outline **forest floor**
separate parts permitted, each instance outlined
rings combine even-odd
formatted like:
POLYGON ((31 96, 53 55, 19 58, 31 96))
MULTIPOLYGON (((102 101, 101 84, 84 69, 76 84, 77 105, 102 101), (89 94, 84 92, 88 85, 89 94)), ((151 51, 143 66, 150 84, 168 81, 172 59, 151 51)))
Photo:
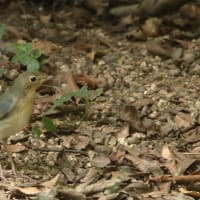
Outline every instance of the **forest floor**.
MULTIPOLYGON (((56 100, 70 89, 74 90, 86 84, 91 93, 100 87, 104 91, 87 105, 80 98, 75 98, 65 103, 48 116, 58 128, 53 132, 49 132, 42 128, 42 133, 39 138, 35 138, 29 131, 22 132, 9 138, 8 142, 13 144, 11 150, 18 174, 14 175, 11 169, 9 160, 2 156, 1 163, 5 179, 0 180, 0 199, 59 199, 118 199, 149 199, 194 199, 199 197, 200 143, 199 131, 200 125, 199 111, 200 107, 200 39, 196 38, 176 38, 175 30, 183 31, 176 27, 171 27, 165 32, 154 37, 145 37, 136 40, 130 37, 131 31, 138 29, 136 24, 121 24, 110 19, 99 19, 93 14, 85 9, 73 7, 66 7, 53 12, 34 4, 24 3, 24 1, 12 1, 7 5, 1 7, 0 23, 5 26, 6 32, 2 40, 8 42, 32 42, 34 48, 40 49, 47 58, 47 62, 42 67, 41 71, 51 78, 48 86, 43 86, 39 89, 31 124, 41 126, 41 118, 45 112, 56 100)), ((1 66, 6 76, 12 79, 24 69, 21 65, 10 63, 10 54, 1 53, 1 66)), ((7 79, 2 79, 4 86, 8 84, 7 79)), ((2 155, 6 154, 2 149, 2 155)))

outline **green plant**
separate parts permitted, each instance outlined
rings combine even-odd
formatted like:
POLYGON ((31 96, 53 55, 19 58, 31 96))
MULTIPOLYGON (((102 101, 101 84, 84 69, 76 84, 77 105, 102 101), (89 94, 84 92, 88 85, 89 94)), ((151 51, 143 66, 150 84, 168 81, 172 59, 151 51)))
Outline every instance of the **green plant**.
POLYGON ((28 43, 24 44, 12 44, 10 45, 16 49, 16 53, 13 57, 11 61, 15 63, 18 62, 23 65, 26 66, 28 71, 39 71, 40 68, 42 64, 43 64, 47 61, 44 59, 40 60, 42 53, 40 50, 33 50, 32 45, 31 43, 28 43))
MULTIPOLYGON (((44 116, 43 118, 42 116, 42 120, 41 120, 43 128, 45 128, 48 132, 52 132, 56 131, 56 127, 53 122, 49 117, 44 116)), ((36 125, 34 125, 31 129, 31 131, 30 131, 35 138, 39 138, 41 134, 42 133, 40 128, 36 125)))
MULTIPOLYGON (((96 90, 90 91, 87 88, 87 86, 83 86, 82 88, 76 91, 72 91, 68 92, 65 94, 53 104, 47 112, 48 113, 52 112, 55 109, 59 106, 75 97, 81 98, 85 103, 87 107, 88 106, 91 105, 92 101, 94 101, 94 99, 101 95, 102 91, 102 89, 100 88, 96 90)), ((56 129, 56 127, 51 119, 45 116, 41 119, 42 125, 47 131, 51 132, 54 132, 56 129)), ((38 138, 41 134, 41 131, 39 127, 35 126, 33 127, 32 127, 31 131, 34 136, 38 138)))
POLYGON ((40 128, 36 126, 34 126, 30 129, 32 130, 30 131, 35 138, 40 138, 41 132, 40 128))
POLYGON ((113 181, 113 185, 107 189, 105 190, 105 194, 113 194, 117 192, 118 192, 119 189, 122 182, 122 181, 119 177, 114 183, 113 181))
POLYGON ((56 127, 51 119, 45 116, 42 118, 42 124, 45 129, 50 132, 52 132, 56 130, 56 127))
POLYGON ((83 86, 83 87, 76 91, 72 91, 68 92, 65 94, 59 99, 55 102, 53 106, 51 106, 49 110, 46 112, 48 113, 52 112, 54 109, 61 105, 65 102, 66 102, 70 100, 74 97, 77 97, 83 99, 83 100, 86 104, 88 107, 92 102, 93 100, 94 102, 94 99, 102 94, 103 90, 100 88, 96 90, 92 91, 89 91, 87 87, 88 86, 83 86))

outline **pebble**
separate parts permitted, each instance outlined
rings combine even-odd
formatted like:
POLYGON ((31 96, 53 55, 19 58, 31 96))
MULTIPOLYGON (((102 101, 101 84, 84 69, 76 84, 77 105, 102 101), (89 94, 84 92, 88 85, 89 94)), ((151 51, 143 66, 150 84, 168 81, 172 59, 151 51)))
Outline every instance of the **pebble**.
POLYGON ((175 76, 180 75, 181 71, 180 70, 176 68, 177 69, 170 69, 169 72, 170 75, 175 76))

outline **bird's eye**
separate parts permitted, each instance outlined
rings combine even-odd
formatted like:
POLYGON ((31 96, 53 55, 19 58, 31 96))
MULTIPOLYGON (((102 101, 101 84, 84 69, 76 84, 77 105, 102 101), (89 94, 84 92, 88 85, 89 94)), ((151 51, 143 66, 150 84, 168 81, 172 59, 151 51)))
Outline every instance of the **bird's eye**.
POLYGON ((35 76, 30 76, 29 79, 30 82, 35 83, 37 81, 37 77, 35 76))

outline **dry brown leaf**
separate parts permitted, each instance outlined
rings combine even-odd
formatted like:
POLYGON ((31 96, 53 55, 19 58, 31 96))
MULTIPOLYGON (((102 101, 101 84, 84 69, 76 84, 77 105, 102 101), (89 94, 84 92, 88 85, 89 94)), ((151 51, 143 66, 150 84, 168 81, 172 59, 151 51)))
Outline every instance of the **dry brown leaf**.
POLYGON ((110 157, 111 160, 113 161, 117 161, 118 163, 122 163, 122 161, 123 161, 126 154, 125 151, 121 150, 117 150, 117 151, 112 153, 110 157))
POLYGON ((72 74, 70 71, 70 70, 66 71, 62 71, 62 73, 58 74, 57 78, 60 83, 61 81, 61 83, 66 85, 62 88, 64 93, 66 93, 68 91, 77 91, 79 88, 76 83, 72 74))
POLYGON ((23 187, 16 187, 14 185, 12 189, 14 190, 17 190, 24 194, 31 195, 35 195, 39 193, 47 191, 53 188, 57 182, 59 178, 60 174, 60 173, 58 174, 50 180, 42 183, 40 184, 37 185, 39 186, 31 187, 27 187, 21 188, 23 187))
POLYGON ((146 47, 149 52, 155 55, 161 56, 167 58, 174 58, 172 59, 177 60, 181 58, 183 52, 182 48, 174 48, 168 44, 161 44, 157 42, 153 41, 151 41, 146 43, 146 47))
POLYGON ((75 143, 75 149, 78 150, 82 150, 86 148, 90 142, 90 137, 86 136, 78 135, 79 136, 75 137, 75 141, 76 145, 75 143))
POLYGON ((174 158, 167 144, 165 144, 164 146, 163 144, 162 153, 162 157, 165 159, 170 160, 170 161, 174 159, 174 158))
POLYGON ((126 36, 128 40, 129 39, 132 40, 130 39, 141 40, 146 40, 146 37, 144 33, 140 30, 133 30, 129 32, 128 32, 126 36))
POLYGON ((41 22, 45 24, 49 24, 50 21, 52 17, 52 15, 50 14, 46 15, 40 15, 40 17, 39 17, 41 22))
POLYGON ((146 128, 145 128, 143 123, 142 120, 141 120, 137 110, 135 107, 135 106, 130 105, 126 105, 123 110, 121 115, 121 119, 129 123, 130 127, 135 130, 141 132, 146 132, 146 128))
POLYGON ((168 120, 166 124, 161 127, 161 132, 162 136, 166 136, 172 131, 176 129, 175 123, 171 120, 168 120))
POLYGON ((43 189, 35 187, 29 187, 25 188, 17 187, 15 188, 20 191, 22 193, 28 195, 35 195, 43 191, 43 189))
POLYGON ((55 185, 57 182, 60 176, 60 173, 57 174, 57 175, 48 181, 42 183, 39 185, 43 185, 41 186, 52 188, 54 185, 55 187, 55 185))
POLYGON ((186 189, 182 187, 178 189, 180 190, 179 191, 184 194, 197 198, 200 198, 200 192, 196 191, 191 191, 186 189))
POLYGON ((124 126, 117 134, 118 139, 121 138, 127 138, 129 135, 129 126, 124 126))
POLYGON ((21 152, 25 150, 26 148, 24 145, 20 144, 16 144, 12 145, 6 145, 6 149, 8 152, 15 153, 21 152))
POLYGON ((98 154, 94 156, 91 161, 92 165, 96 167, 102 168, 107 166, 110 162, 110 160, 108 156, 104 154, 98 154))
POLYGON ((86 194, 94 193, 104 191, 105 189, 113 187, 117 182, 118 184, 123 180, 121 180, 118 178, 113 178, 109 180, 101 180, 97 182, 84 187, 82 187, 82 184, 80 188, 79 185, 76 187, 76 191, 81 193, 86 194))
POLYGON ((93 62, 95 58, 96 52, 97 51, 91 50, 87 55, 88 58, 93 62))
POLYGON ((161 174, 162 172, 160 168, 160 164, 157 160, 147 159, 141 158, 135 155, 131 155, 129 154, 125 156, 125 158, 132 162, 134 166, 142 172, 146 173, 150 173, 156 175, 161 174))
POLYGON ((60 152, 59 153, 57 157, 57 162, 56 162, 58 166, 61 171, 65 176, 68 181, 73 182, 73 181, 75 177, 75 175, 72 169, 72 166, 70 161, 66 153, 67 152, 62 151, 60 152))
POLYGON ((93 89, 98 87, 100 82, 100 81, 93 77, 83 74, 74 74, 73 76, 75 80, 76 83, 83 85, 87 84, 89 86, 87 87, 93 88, 93 89))
POLYGON ((186 4, 182 6, 180 10, 181 14, 187 17, 192 18, 192 19, 197 18, 199 19, 200 17, 200 7, 199 5, 191 4, 186 4))
POLYGON ((148 18, 142 26, 141 28, 143 32, 144 33, 149 37, 154 37, 159 35, 160 33, 159 34, 160 30, 160 27, 162 23, 162 19, 161 18, 157 18, 153 17, 152 18, 148 18))
POLYGON ((33 39, 32 41, 32 45, 33 49, 37 50, 35 49, 37 49, 41 50, 43 54, 48 55, 52 54, 53 53, 59 53, 61 49, 61 46, 58 45, 54 43, 49 41, 45 41, 37 39, 33 39))
POLYGON ((174 192, 168 193, 170 192, 157 191, 152 192, 146 193, 142 195, 144 198, 145 199, 149 199, 149 197, 151 197, 150 200, 175 200, 175 199, 178 200, 195 200, 192 197, 180 194, 180 192, 174 192))
POLYGON ((195 45, 192 41, 188 41, 179 39, 175 39, 175 43, 176 42, 181 45, 184 49, 189 49, 194 47, 195 45))
POLYGON ((165 165, 169 170, 172 175, 182 175, 188 167, 189 167, 197 160, 194 158, 188 158, 184 155, 180 153, 175 151, 171 151, 166 143, 163 147, 162 152, 162 154, 163 158, 167 160, 166 164, 165 165))
POLYGON ((62 145, 64 145, 64 147, 69 148, 71 148, 74 138, 74 137, 70 135, 68 136, 62 136, 61 138, 63 142, 62 145))
POLYGON ((182 113, 184 112, 179 112, 175 117, 175 121, 177 128, 187 128, 191 127, 194 123, 194 121, 190 114, 182 113))

